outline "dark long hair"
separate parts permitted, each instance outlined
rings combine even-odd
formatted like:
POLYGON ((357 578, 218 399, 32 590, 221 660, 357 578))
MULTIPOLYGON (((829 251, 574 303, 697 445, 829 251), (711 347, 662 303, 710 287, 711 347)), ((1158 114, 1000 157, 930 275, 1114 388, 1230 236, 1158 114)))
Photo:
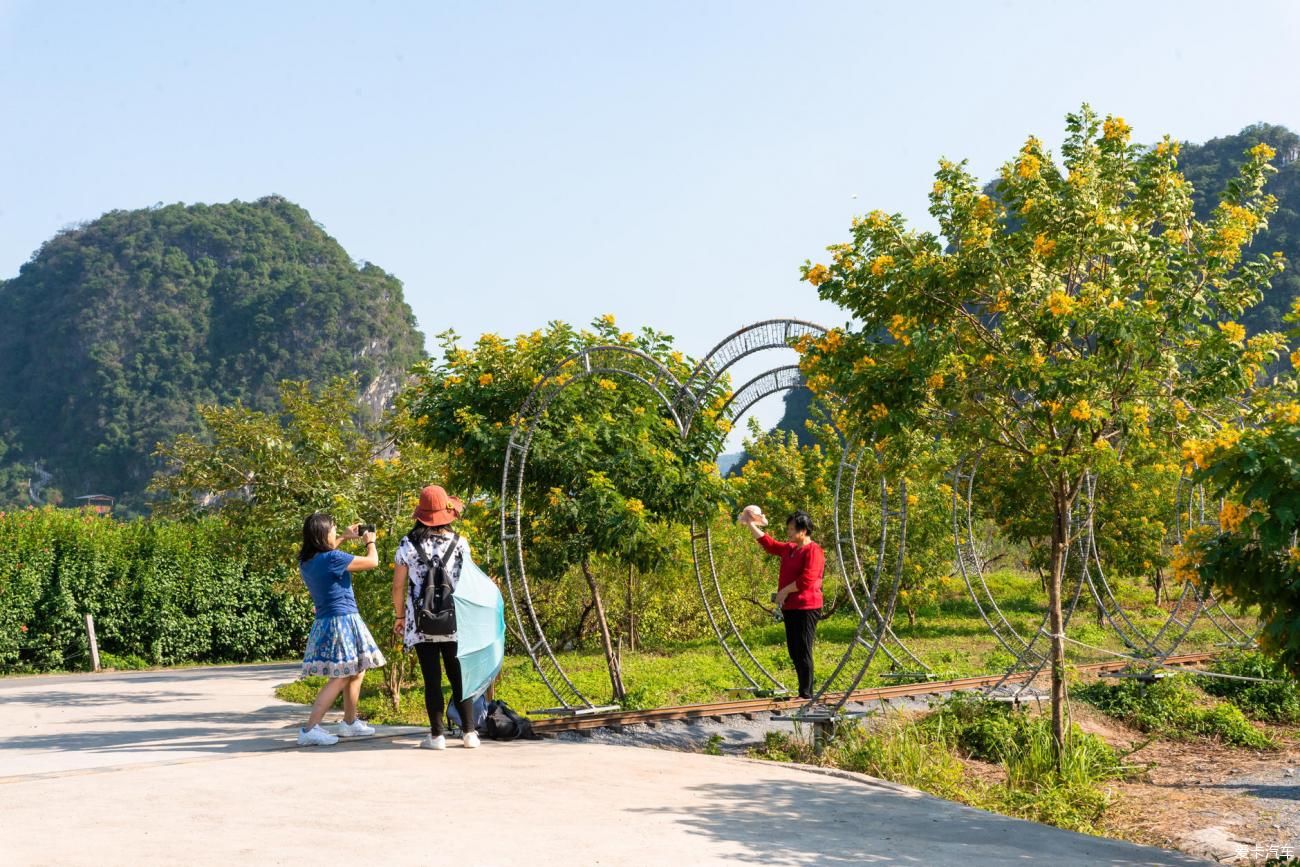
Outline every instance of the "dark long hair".
POLYGON ((417 521, 411 530, 407 533, 407 537, 413 545, 420 546, 435 535, 448 529, 449 525, 430 526, 417 521))
POLYGON ((814 525, 810 516, 805 511, 796 511, 787 518, 786 523, 787 527, 792 523, 795 529, 806 533, 809 538, 813 539, 814 525))
POLYGON ((323 512, 316 512, 308 517, 304 522, 302 544, 298 556, 299 563, 306 562, 318 554, 332 550, 328 541, 329 532, 335 525, 334 519, 328 514, 323 512))

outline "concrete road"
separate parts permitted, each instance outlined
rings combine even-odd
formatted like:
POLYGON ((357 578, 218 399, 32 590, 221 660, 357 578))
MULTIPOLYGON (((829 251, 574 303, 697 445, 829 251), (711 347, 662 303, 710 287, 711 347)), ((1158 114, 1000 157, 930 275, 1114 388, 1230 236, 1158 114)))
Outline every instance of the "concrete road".
POLYGON ((0 864, 59 865, 384 863, 394 865, 692 865, 696 864, 837 865, 881 863, 924 865, 1174 865, 1207 863, 1173 853, 1079 835, 977 811, 858 775, 836 775, 748 760, 615 746, 550 741, 485 745, 476 752, 453 745, 444 754, 415 749, 418 732, 392 729, 383 737, 306 750, 291 745, 303 708, 277 703, 270 688, 296 674, 292 666, 252 666, 0 681, 0 864))

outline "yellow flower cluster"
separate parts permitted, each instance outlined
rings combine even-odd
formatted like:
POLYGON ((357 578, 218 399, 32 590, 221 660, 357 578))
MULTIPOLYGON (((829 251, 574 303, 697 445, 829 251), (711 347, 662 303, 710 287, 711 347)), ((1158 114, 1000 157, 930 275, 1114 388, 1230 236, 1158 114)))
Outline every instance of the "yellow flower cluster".
POLYGON ((617 390, 617 384, 611 380, 602 378, 597 381, 597 385, 603 390, 612 391, 617 390))
POLYGON ((479 386, 484 387, 492 384, 494 378, 492 373, 483 373, 478 379, 479 386))
POLYGON ((1229 342, 1241 346, 1245 339, 1246 331, 1245 327, 1235 321, 1218 323, 1219 330, 1225 335, 1229 342))
POLYGON ((1181 148, 1181 143, 1176 141, 1172 141, 1167 138, 1157 144, 1155 150, 1156 154, 1160 156, 1172 155, 1176 157, 1180 154, 1181 148))
POLYGON ((945 380, 943 374, 939 373, 935 373, 926 378, 927 386, 932 390, 936 390, 943 387, 945 380))
POLYGON ((1036 256, 1042 258, 1046 258, 1052 255, 1056 247, 1056 241, 1048 239, 1044 233, 1040 233, 1034 237, 1033 246, 1033 250, 1036 256))
POLYGON ((909 346, 911 343, 910 331, 915 324, 914 320, 900 314, 896 314, 891 317, 890 325, 888 327, 888 331, 893 338, 904 346, 909 346))
POLYGON ((823 374, 819 374, 809 378, 806 384, 809 390, 815 394, 820 396, 828 392, 832 384, 830 377, 823 374))
POLYGON ((1300 403, 1292 402, 1287 403, 1274 407, 1271 413, 1271 418, 1278 423, 1292 425, 1300 424, 1300 403))
POLYGON ((1241 431, 1235 428, 1225 427, 1216 432, 1213 437, 1203 440, 1190 440, 1184 443, 1182 450, 1183 459, 1198 469, 1204 469, 1209 466, 1216 455, 1234 446, 1241 439, 1241 431))
POLYGON ((640 516, 644 514, 646 508, 643 502, 637 498, 628 498, 626 501, 627 510, 633 514, 633 515, 640 516))
POLYGON ((1240 257, 1240 248, 1249 241, 1251 235, 1260 223, 1259 217, 1247 208, 1237 205, 1224 203, 1219 210, 1219 225, 1213 237, 1213 249, 1216 254, 1235 262, 1240 257))
POLYGON ((876 366, 876 362, 870 355, 863 355, 855 361, 852 368, 855 373, 863 373, 868 369, 876 366))
POLYGON ((1103 135, 1108 140, 1118 140, 1122 141, 1127 139, 1131 131, 1131 127, 1126 123, 1122 117, 1108 117, 1103 124, 1103 135))
POLYGON ((1261 142, 1251 148, 1249 152, 1251 156, 1264 161, 1272 160, 1276 155, 1276 150, 1266 143, 1261 142))
POLYGON ((877 278, 881 278, 894 266, 895 262, 893 257, 887 254, 878 256, 872 260, 869 266, 872 275, 877 278))
POLYGON ((1038 177, 1041 171, 1042 163, 1036 152, 1040 147, 1038 140, 1031 137, 1022 149, 1019 158, 1016 163, 1015 170, 1020 177, 1026 179, 1032 179, 1038 177))
POLYGON ((1086 399, 1080 399, 1070 410, 1070 416, 1077 421, 1087 421, 1093 418, 1095 411, 1086 399))
POLYGON ((1000 290, 991 304, 987 308, 990 313, 1004 313, 1009 309, 1010 297, 1010 293, 1006 290, 1000 290))
POLYGON ((888 409, 882 404, 878 403, 873 405, 868 414, 869 418, 874 422, 879 422, 888 416, 888 409))
POLYGON ((1220 509, 1219 521, 1221 528, 1228 533, 1236 533, 1252 512, 1250 508, 1242 504, 1229 502, 1225 502, 1220 509))
POLYGON ((612 314, 608 313, 600 316, 600 321, 606 325, 612 327, 616 325, 616 317, 612 314))
POLYGON ((1198 546, 1190 540, 1185 544, 1175 546, 1172 558, 1170 562, 1170 568, 1175 579, 1195 585, 1199 584, 1200 579, 1199 572, 1203 556, 1198 546))
POLYGON ((813 287, 818 287, 827 281, 830 276, 829 270, 822 264, 816 264, 807 271, 805 278, 813 287))
POLYGON ((1055 290, 1049 294, 1047 303, 1048 309, 1054 316, 1066 316, 1073 312, 1075 305, 1075 300, 1062 290, 1055 290))
POLYGON ((874 210, 867 215, 864 222, 869 228, 877 230, 885 228, 891 225, 891 221, 889 215, 880 210, 874 210))

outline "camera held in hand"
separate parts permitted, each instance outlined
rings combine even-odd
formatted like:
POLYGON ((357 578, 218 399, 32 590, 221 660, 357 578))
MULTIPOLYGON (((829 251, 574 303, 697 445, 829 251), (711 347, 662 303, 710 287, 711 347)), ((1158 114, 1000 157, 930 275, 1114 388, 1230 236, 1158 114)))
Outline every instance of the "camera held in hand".
POLYGON ((357 532, 360 537, 364 537, 365 534, 370 533, 376 533, 376 526, 373 524, 359 524, 357 528, 357 532))

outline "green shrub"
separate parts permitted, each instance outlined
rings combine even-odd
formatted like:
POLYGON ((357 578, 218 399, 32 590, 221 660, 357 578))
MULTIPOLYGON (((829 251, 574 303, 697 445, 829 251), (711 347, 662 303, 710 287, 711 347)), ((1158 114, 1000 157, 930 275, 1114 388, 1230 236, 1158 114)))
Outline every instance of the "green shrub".
POLYGON ((300 652, 312 619, 312 604, 299 589, 291 564, 252 565, 232 556, 218 531, 212 525, 163 521, 119 522, 74 510, 32 509, 0 514, 0 535, 8 541, 0 555, 0 673, 85 668, 88 660, 83 616, 93 615, 102 658, 123 667, 198 662, 236 662, 287 657, 300 652))
POLYGON ((1232 652, 1216 657, 1210 670, 1235 676, 1261 678, 1267 682, 1238 681, 1218 678, 1206 678, 1202 685, 1206 693, 1228 700, 1252 719, 1281 723, 1300 723, 1300 683, 1285 670, 1280 663, 1258 652, 1232 652))
POLYGON ((1143 731, 1174 738, 1204 737, 1217 739, 1229 744, 1256 749, 1276 749, 1276 743, 1249 721, 1237 706, 1211 700, 1191 683, 1190 675, 1178 675, 1162 679, 1148 685, 1134 679, 1119 679, 1112 685, 1100 681, 1075 690, 1075 694, 1107 714, 1143 731))

